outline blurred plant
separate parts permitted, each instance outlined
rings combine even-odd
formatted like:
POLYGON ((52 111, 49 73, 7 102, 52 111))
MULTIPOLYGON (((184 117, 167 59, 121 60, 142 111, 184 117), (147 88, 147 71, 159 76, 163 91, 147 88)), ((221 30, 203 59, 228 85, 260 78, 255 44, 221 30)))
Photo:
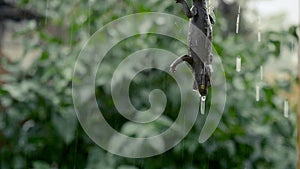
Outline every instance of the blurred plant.
MULTIPOLYGON (((145 159, 127 159, 112 155, 95 146, 78 124, 73 108, 71 88, 72 72, 75 61, 84 43, 92 33, 105 24, 115 19, 132 13, 153 11, 184 15, 182 10, 172 1, 147 0, 149 1, 128 0, 118 1, 114 0, 90 1, 71 0, 61 1, 57 0, 47 1, 31 0, 33 1, 22 0, 19 5, 34 8, 48 16, 46 28, 37 30, 33 27, 19 31, 18 35, 38 34, 38 40, 28 39, 24 40, 25 53, 35 50, 40 50, 40 56, 26 71, 20 68, 21 61, 14 64, 5 64, 10 73, 1 79, 7 81, 0 89, 1 105, 2 109, 0 113, 0 165, 1 169, 16 168, 32 168, 37 169, 60 168, 70 168, 105 169, 131 169, 142 168, 146 169, 169 168, 203 169, 208 168, 279 168, 295 168, 296 162, 296 119, 295 106, 291 110, 291 118, 285 119, 282 114, 282 99, 277 93, 281 90, 291 91, 291 85, 296 83, 294 72, 289 72, 291 81, 282 80, 271 84, 266 81, 262 83, 258 77, 260 65, 264 65, 272 58, 279 58, 282 48, 292 48, 291 43, 282 43, 281 39, 297 40, 297 27, 291 27, 288 31, 276 32, 266 32, 262 42, 258 43, 253 32, 246 30, 237 36, 223 29, 225 24, 230 22, 223 17, 223 13, 217 13, 217 24, 214 28, 214 47, 222 58, 226 73, 228 92, 226 109, 219 127, 212 137, 205 144, 199 144, 197 140, 204 118, 199 117, 195 126, 185 140, 173 149, 161 155, 145 159), (235 71, 235 58, 238 54, 243 58, 243 71, 237 75, 235 71), (263 86, 260 103, 255 101, 255 86, 258 82, 263 86), (48 32, 51 25, 67 32, 61 36, 48 32)), ((102 111, 108 122, 115 128, 125 133, 137 136, 150 136, 167 128, 177 116, 179 91, 173 79, 164 73, 154 70, 149 70, 138 75, 133 82, 130 89, 132 102, 138 109, 145 109, 149 106, 148 99, 148 92, 155 88, 160 88, 165 91, 168 99, 168 105, 164 115, 165 121, 150 123, 147 131, 121 117, 115 109, 111 99, 108 81, 119 62, 129 54, 142 48, 156 47, 172 51, 178 55, 186 53, 186 46, 170 38, 162 36, 157 36, 149 34, 132 37, 114 47, 101 67, 105 70, 104 74, 98 74, 95 93, 102 111)))

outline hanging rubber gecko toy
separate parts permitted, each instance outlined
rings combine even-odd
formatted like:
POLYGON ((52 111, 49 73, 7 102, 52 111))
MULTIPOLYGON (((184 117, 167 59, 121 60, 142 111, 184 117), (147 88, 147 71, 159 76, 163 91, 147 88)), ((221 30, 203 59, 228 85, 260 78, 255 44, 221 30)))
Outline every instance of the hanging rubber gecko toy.
POLYGON ((212 35, 212 26, 215 22, 215 18, 213 13, 209 14, 206 4, 206 0, 193 0, 193 5, 191 10, 185 0, 176 0, 176 3, 181 3, 183 7, 186 16, 190 19, 188 37, 188 54, 180 57, 173 62, 170 67, 170 72, 175 72, 177 65, 183 62, 187 62, 191 67, 194 74, 195 81, 194 84, 193 89, 199 92, 203 101, 205 101, 208 90, 211 86, 211 75, 213 71, 212 68, 212 35))

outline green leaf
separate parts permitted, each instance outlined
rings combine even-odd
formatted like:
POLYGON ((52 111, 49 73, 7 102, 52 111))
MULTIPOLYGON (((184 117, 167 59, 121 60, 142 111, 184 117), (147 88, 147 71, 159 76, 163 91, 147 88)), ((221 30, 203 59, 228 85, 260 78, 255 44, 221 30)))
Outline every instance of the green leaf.
POLYGON ((33 163, 33 169, 51 169, 50 165, 44 162, 38 161, 34 162, 33 163))
POLYGON ((97 147, 92 147, 89 152, 87 165, 85 169, 114 169, 113 165, 115 164, 109 162, 109 159, 108 159, 106 154, 105 153, 101 148, 97 147))
POLYGON ((138 168, 134 166, 123 165, 121 166, 120 166, 116 169, 138 169, 138 168))
POLYGON ((68 144, 73 141, 73 140, 75 137, 75 132, 77 125, 77 118, 75 112, 72 108, 66 108, 68 109, 64 109, 60 110, 59 114, 54 113, 52 117, 52 123, 57 131, 66 144, 68 144))

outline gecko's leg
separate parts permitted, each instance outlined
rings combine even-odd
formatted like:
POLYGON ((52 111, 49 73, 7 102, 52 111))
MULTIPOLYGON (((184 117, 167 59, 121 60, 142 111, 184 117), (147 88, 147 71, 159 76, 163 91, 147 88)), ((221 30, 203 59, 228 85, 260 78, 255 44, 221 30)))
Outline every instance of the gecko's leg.
POLYGON ((204 66, 206 69, 207 74, 208 74, 210 77, 213 72, 212 62, 213 60, 213 55, 211 52, 208 56, 207 62, 204 62, 204 66))
POLYGON ((211 24, 215 24, 216 20, 216 18, 214 12, 213 12, 209 14, 209 17, 211 24))
POLYGON ((192 18, 194 16, 187 3, 186 0, 176 0, 176 3, 180 3, 184 6, 183 7, 185 13, 188 18, 192 18))
POLYGON ((208 88, 209 87, 211 87, 212 81, 212 75, 213 71, 212 62, 213 56, 212 52, 209 56, 209 62, 204 64, 205 66, 206 71, 207 73, 206 78, 208 88))
POLYGON ((178 58, 171 64, 170 69, 171 72, 175 72, 176 70, 177 65, 178 65, 184 61, 188 63, 192 66, 192 62, 193 62, 192 58, 188 55, 183 55, 185 56, 182 56, 178 58))

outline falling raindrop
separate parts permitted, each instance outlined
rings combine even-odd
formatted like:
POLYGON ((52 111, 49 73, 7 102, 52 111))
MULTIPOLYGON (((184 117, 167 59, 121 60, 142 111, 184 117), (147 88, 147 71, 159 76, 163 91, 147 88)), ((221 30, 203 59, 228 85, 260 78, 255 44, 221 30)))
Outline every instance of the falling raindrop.
POLYGON ((46 2, 46 6, 45 17, 46 15, 45 21, 45 25, 47 25, 48 19, 48 12, 49 4, 49 0, 47 0, 46 2))
POLYGON ((264 75, 264 73, 263 66, 260 66, 260 77, 261 81, 263 81, 264 75))
POLYGON ((261 33, 259 29, 258 34, 258 42, 261 42, 261 33))
POLYGON ((284 103, 284 117, 287 118, 289 117, 289 105, 288 100, 285 100, 284 103))
POLYGON ((256 101, 259 102, 260 100, 260 86, 258 85, 256 85, 256 101))
POLYGON ((239 5, 237 18, 236 23, 236 34, 240 33, 239 32, 239 26, 240 18, 241 6, 239 5))
POLYGON ((202 115, 205 114, 205 106, 206 100, 206 96, 202 96, 201 99, 201 104, 200 111, 202 115))
POLYGON ((91 18, 90 20, 91 16, 91 3, 89 3, 89 7, 88 16, 88 32, 90 35, 91 30, 90 32, 91 28, 91 18))
POLYGON ((291 45, 291 54, 293 55, 295 52, 295 42, 296 41, 292 40, 291 45))
POLYGON ((242 67, 241 63, 242 65, 241 61, 242 63, 241 58, 239 55, 236 59, 236 71, 239 72, 241 71, 241 65, 242 67))
POLYGON ((78 131, 76 128, 75 137, 75 144, 74 151, 73 164, 73 168, 76 168, 77 155, 78 147, 78 131))
POLYGON ((261 42, 261 32, 260 28, 261 24, 261 19, 262 18, 258 17, 258 42, 261 42))
POLYGON ((211 3, 210 0, 208 0, 207 6, 208 12, 208 13, 212 12, 210 10, 211 3))

